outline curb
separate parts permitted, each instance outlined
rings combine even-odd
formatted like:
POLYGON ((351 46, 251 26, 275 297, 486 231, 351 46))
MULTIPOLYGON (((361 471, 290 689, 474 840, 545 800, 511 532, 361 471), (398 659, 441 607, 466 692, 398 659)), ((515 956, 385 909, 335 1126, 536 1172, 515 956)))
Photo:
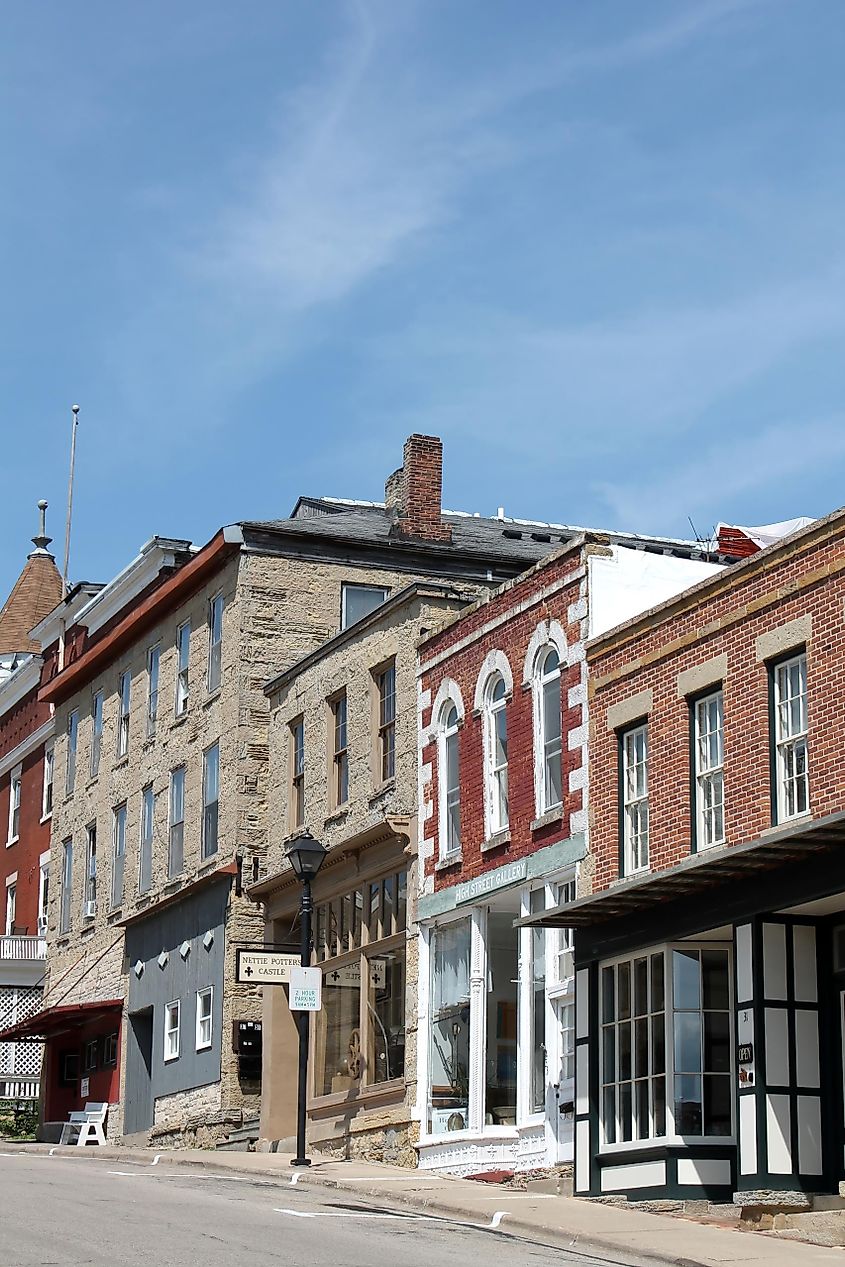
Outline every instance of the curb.
MULTIPOLYGON (((494 1225, 478 1223, 460 1201, 392 1190, 386 1194, 376 1178, 351 1182, 335 1175, 321 1174, 319 1165, 299 1172, 303 1185, 341 1191, 375 1200, 385 1209, 404 1207, 445 1220, 540 1246, 577 1253, 585 1258, 608 1259, 617 1267, 712 1267, 713 1260, 621 1247, 617 1241, 597 1235, 587 1237, 508 1211, 506 1220, 494 1225)), ((20 1144, 0 1140, 0 1152, 116 1162, 141 1163, 147 1168, 163 1163, 183 1168, 250 1178, 260 1181, 272 1180, 280 1187, 289 1187, 288 1173, 277 1166, 240 1167, 237 1163, 218 1161, 214 1154, 189 1150, 173 1152, 117 1147, 79 1149, 72 1145, 20 1144), (151 1154, 160 1161, 148 1161, 151 1154)), ((508 1204, 503 1193, 502 1204, 508 1204)))

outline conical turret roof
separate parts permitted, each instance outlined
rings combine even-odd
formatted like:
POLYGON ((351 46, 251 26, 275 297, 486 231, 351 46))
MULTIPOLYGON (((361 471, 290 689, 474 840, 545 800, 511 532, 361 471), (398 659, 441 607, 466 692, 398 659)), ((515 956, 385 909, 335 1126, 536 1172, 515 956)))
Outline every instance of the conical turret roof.
POLYGON ((53 555, 46 550, 51 540, 45 535, 44 520, 45 503, 38 503, 42 514, 39 535, 33 538, 36 548, 28 557, 25 565, 0 613, 0 655, 37 653, 41 648, 29 637, 30 630, 44 618, 60 601, 62 592, 62 580, 53 555))

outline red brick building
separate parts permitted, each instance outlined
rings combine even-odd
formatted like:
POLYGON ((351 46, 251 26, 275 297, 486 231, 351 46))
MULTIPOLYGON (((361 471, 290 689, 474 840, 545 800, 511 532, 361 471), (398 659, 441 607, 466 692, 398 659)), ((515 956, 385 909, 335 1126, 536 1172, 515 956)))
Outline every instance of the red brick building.
MULTIPOLYGON (((587 637, 619 618, 718 570, 687 543, 555 530, 556 552, 419 644, 420 795, 420 972, 418 1034, 419 1164, 466 1174, 498 1167, 528 1169, 572 1156, 574 1003, 571 946, 568 934, 515 928, 515 922, 574 898, 578 868, 587 850, 587 637)), ((538 536, 542 525, 514 525, 510 531, 538 536)), ((543 540, 553 544, 549 525, 543 540)))
MULTIPOLYGON (((37 1010, 44 970, 52 789, 52 718, 50 708, 37 700, 42 661, 30 631, 58 603, 62 584, 44 530, 43 502, 40 534, 33 539, 35 546, 0 614, 0 904, 0 1030, 37 1010)), ((26 1099, 38 1096, 41 1062, 41 1046, 27 1042, 0 1043, 0 1098, 26 1099)))
POLYGON ((544 918, 546 925, 574 927, 576 971, 575 1192, 636 1197, 707 1197, 756 1205, 772 1192, 836 1192, 844 1174, 843 1046, 845 1039, 845 785, 841 772, 845 737, 843 630, 845 607, 845 511, 838 511, 632 620, 592 639, 586 646, 590 720, 590 833, 594 890, 544 918))

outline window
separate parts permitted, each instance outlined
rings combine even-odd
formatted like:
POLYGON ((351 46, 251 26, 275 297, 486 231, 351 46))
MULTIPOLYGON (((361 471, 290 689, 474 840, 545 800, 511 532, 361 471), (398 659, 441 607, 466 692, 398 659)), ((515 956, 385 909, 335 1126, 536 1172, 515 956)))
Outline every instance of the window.
POLYGON ((207 680, 208 692, 214 692, 221 686, 223 594, 219 594, 210 600, 208 614, 209 636, 209 646, 207 680))
POLYGON ((203 810, 202 833, 202 858, 212 857, 218 850, 219 767, 219 743, 216 743, 205 751, 203 758, 203 810))
POLYGON ((149 785, 142 790, 142 797, 139 854, 139 877, 138 881, 139 893, 143 894, 149 891, 152 885, 152 863, 155 799, 152 785, 149 785))
POLYGON ((429 1053, 430 1070, 429 1133, 438 1134, 465 1128, 468 1124, 470 1056, 470 921, 465 919, 435 929, 433 933, 429 1053))
POLYGON ((667 1137, 697 1137, 724 1138, 732 1133, 731 1099, 730 966, 728 949, 684 946, 647 954, 601 968, 601 1118, 603 1143, 610 1144, 667 1137))
POLYGON ((601 968, 601 1109, 603 1142, 607 1144, 663 1137, 667 1134, 666 1094, 666 1048, 664 954, 660 952, 601 968))
POLYGON ((775 752, 774 757, 776 788, 775 806, 777 822, 781 822, 809 812, 807 724, 807 671, 806 654, 801 653, 773 666, 775 752))
POLYGON ((83 915, 86 918, 94 918, 96 911, 97 881, 97 833, 96 822, 89 824, 86 833, 86 864, 83 915))
POLYGON ((147 667, 148 687, 146 733, 148 738, 152 738, 156 735, 158 704, 161 646, 157 644, 148 649, 147 656, 147 667))
MULTIPOLYGON (((530 1106, 533 1113, 543 1112, 546 1105, 547 1069, 546 1062, 547 1045, 546 1038, 546 930, 542 927, 530 929, 532 1062, 531 1067, 530 1106)), ((545 889, 539 888, 529 894, 529 913, 534 914, 545 910, 545 889)))
POLYGON ((105 1037, 103 1045, 103 1062, 104 1066, 116 1066, 117 1062, 118 1048, 118 1033, 114 1032, 105 1037))
POLYGON ((189 620, 178 627, 176 637, 177 671, 175 701, 175 712, 177 717, 181 716, 187 711, 189 700, 189 664, 191 627, 189 620))
POLYGON ((649 813, 647 767, 648 757, 648 729, 645 723, 621 735, 622 759, 623 842, 623 871, 626 876, 647 869, 649 864, 649 813))
POLYGON ((84 1073, 87 1074, 96 1070, 98 1066, 98 1040, 95 1038, 88 1041, 85 1046, 84 1057, 84 1073))
MULTIPOLYGON (((573 929, 564 927, 557 935, 558 940, 557 953, 557 982, 562 983, 568 981, 574 977, 574 944, 573 929)), ((561 906, 576 900, 576 881, 573 879, 557 885, 556 904, 561 906)))
POLYGON ((723 772, 724 749, 723 714, 724 710, 723 693, 720 689, 694 702, 695 816, 695 840, 697 849, 704 849, 722 843, 725 837, 724 826, 724 795, 723 772))
POLYGON ((180 766, 170 772, 169 814, 168 877, 173 878, 182 873, 184 857, 184 810, 185 766, 180 766))
POLYGON ((16 882, 7 882, 6 891, 5 936, 12 936, 15 928, 16 908, 16 882))
POLYGON ((124 882, 125 860, 127 807, 124 803, 113 810, 113 860, 112 883, 112 907, 116 908, 122 904, 124 893, 124 882))
POLYGON ((22 783, 22 766, 18 765, 11 773, 9 797, 9 815, 7 841, 7 845, 14 843, 19 838, 20 830, 21 797, 22 783))
POLYGON ((535 730, 537 746, 538 776, 538 811, 541 815, 562 806, 562 764, 561 687, 560 663, 557 651, 553 647, 549 647, 538 656, 535 677, 535 730))
POLYGON ((447 702, 441 714, 438 741, 438 777, 440 812, 439 819, 441 857, 449 857, 459 854, 461 847, 460 796, 459 740, 459 715, 454 703, 447 702))
POLYGON ((303 826, 304 821, 304 786, 305 764, 304 739, 304 719, 300 717, 290 724, 291 746, 291 783, 290 826, 295 827, 303 826))
POLYGON ((390 591, 386 588, 366 585, 344 584, 342 588, 342 603, 341 628, 344 629, 356 622, 384 603, 390 591))
POLYGON ((508 794, 508 754, 506 686, 502 674, 495 674, 488 683, 485 695, 485 754, 487 766, 487 787, 488 835, 492 836, 508 827, 509 819, 508 794))
POLYGON ((104 701, 103 690, 94 693, 92 700, 92 734, 90 756, 90 777, 93 778, 97 776, 99 769, 101 754, 103 727, 103 709, 104 701))
POLYGON ((208 987, 197 992, 196 999, 196 1050, 200 1051, 212 1047, 212 1019, 213 987, 208 987))
POLYGON ((396 690, 395 663, 391 664, 377 674, 376 679, 378 694, 378 748, 380 775, 382 783, 395 777, 396 723, 396 690))
POLYGON ((119 680, 119 713, 117 737, 117 756, 122 757, 128 754, 129 746, 130 705, 131 683, 131 675, 128 670, 121 673, 119 680))
POLYGON ((180 1000, 166 1003, 164 1017, 164 1061, 167 1062, 178 1058, 180 1053, 180 1000))
POLYGON ((345 691, 333 700, 330 704, 333 726, 332 799, 332 807, 338 807, 347 803, 349 792, 348 782, 349 776, 347 719, 347 697, 345 691))
POLYGON ((403 1078, 405 1070, 405 936, 407 905, 407 874, 402 872, 364 883, 318 906, 315 913, 315 950, 323 972, 323 1011, 316 1017, 313 1065, 313 1089, 316 1096, 349 1092, 403 1078))
POLYGON ((66 784, 65 789, 67 795, 71 795, 74 791, 75 786, 78 733, 78 710, 74 710, 69 714, 67 724, 66 784))
POLYGON ((51 743, 45 746, 43 765, 42 810, 42 820, 51 817, 53 804, 54 758, 54 747, 51 743))
POLYGON ((39 935, 45 934, 48 926, 49 894, 49 861, 43 858, 40 865, 39 880, 38 915, 37 930, 39 935))
POLYGON ((71 920, 71 902, 73 859, 73 839, 66 839, 62 845, 61 901, 60 908, 60 933, 65 934, 70 930, 71 920))

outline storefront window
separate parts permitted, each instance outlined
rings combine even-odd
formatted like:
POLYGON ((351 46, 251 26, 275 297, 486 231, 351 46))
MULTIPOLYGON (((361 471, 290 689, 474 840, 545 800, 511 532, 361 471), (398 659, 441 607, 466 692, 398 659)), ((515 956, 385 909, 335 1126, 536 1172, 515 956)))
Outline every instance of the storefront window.
POLYGON ((679 1135, 727 1136, 731 1133, 730 1031, 728 973, 728 952, 720 950, 676 950, 672 952, 673 969, 674 1039, 674 1102, 675 1132, 679 1135))
POLYGON ((518 932, 513 926, 515 917, 511 913, 490 910, 487 919, 487 966, 488 970, 487 1021, 485 1071, 485 1120, 486 1124, 516 1126, 517 1064, 518 932))
POLYGON ((470 1024, 470 921, 466 919, 436 929, 433 935, 430 1036, 430 1129, 432 1134, 464 1129, 468 1124, 470 1024))
MULTIPOLYGON (((532 1010, 531 1093, 531 1111, 542 1112, 545 1108, 547 1075, 546 1010, 546 933, 544 928, 531 928, 531 1006, 532 1010)), ((531 891, 529 902, 530 914, 540 913, 545 907, 545 889, 531 891)))
POLYGON ((315 950, 323 970, 323 1006, 316 1018, 316 1035, 313 1064, 313 1085, 316 1096, 344 1094, 404 1076, 405 1025, 405 928, 407 877, 405 873, 393 874, 318 904, 315 913, 315 950))
POLYGON ((610 1143, 662 1137, 666 1134, 666 1098, 664 956, 661 952, 603 968, 601 985, 602 1049, 602 1118, 604 1141, 610 1143))

